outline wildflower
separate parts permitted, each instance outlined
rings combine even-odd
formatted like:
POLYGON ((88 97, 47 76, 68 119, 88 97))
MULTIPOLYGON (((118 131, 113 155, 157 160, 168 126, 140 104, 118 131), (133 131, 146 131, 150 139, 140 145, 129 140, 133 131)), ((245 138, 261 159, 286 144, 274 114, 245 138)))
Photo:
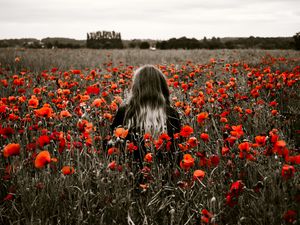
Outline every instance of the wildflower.
POLYGON ((300 163, 300 154, 293 156, 286 156, 285 158, 286 162, 293 164, 299 165, 300 163))
POLYGON ((65 175, 69 175, 74 174, 75 170, 72 166, 64 166, 61 171, 63 171, 61 172, 65 175))
POLYGON ((153 159, 152 153, 147 153, 144 158, 144 161, 150 163, 154 160, 153 159))
POLYGON ((194 158, 189 154, 185 154, 183 157, 183 158, 180 163, 180 167, 185 170, 189 170, 190 168, 194 166, 194 158))
POLYGON ((3 201, 8 201, 13 200, 14 196, 14 194, 13 193, 9 193, 4 197, 3 201))
POLYGON ((279 137, 277 133, 277 129, 273 129, 273 130, 269 132, 271 142, 274 143, 276 143, 278 141, 279 137))
POLYGON ((197 117, 197 122, 200 124, 204 122, 208 117, 208 113, 206 112, 201 112, 197 117))
POLYGON ((91 106, 94 107, 101 107, 103 103, 104 104, 107 102, 102 98, 98 98, 94 100, 91 106))
POLYGON ((287 223, 293 224, 296 220, 297 218, 297 212, 294 210, 288 210, 284 213, 283 218, 287 223))
POLYGON ((230 127, 232 128, 232 131, 230 132, 232 136, 239 138, 244 135, 244 134, 243 130, 242 125, 236 125, 238 126, 234 126, 230 127))
POLYGON ((197 138, 195 137, 190 137, 187 142, 188 145, 192 148, 197 146, 198 144, 197 138))
POLYGON ((220 120, 221 123, 227 123, 228 121, 229 120, 225 117, 221 117, 220 120))
POLYGON ((115 132, 114 133, 115 136, 121 138, 125 139, 128 134, 128 129, 120 128, 116 128, 115 132))
POLYGON ((74 74, 81 74, 81 70, 72 70, 70 71, 74 74))
POLYGON ((210 161, 212 165, 216 167, 217 165, 218 167, 218 165, 220 161, 220 160, 219 156, 215 155, 211 155, 213 156, 210 156, 210 161))
POLYGON ((221 153, 223 157, 224 156, 227 155, 229 152, 229 148, 227 147, 222 147, 221 153))
POLYGON ((201 133, 200 136, 201 139, 205 142, 209 141, 209 135, 206 133, 201 133))
POLYGON ((278 149, 279 148, 284 148, 286 146, 286 142, 284 140, 280 140, 276 142, 274 147, 278 149))
POLYGON ((278 155, 282 155, 284 151, 286 148, 286 142, 283 140, 278 140, 280 141, 276 141, 276 143, 274 145, 273 149, 273 153, 277 153, 278 155))
POLYGON ((3 154, 5 158, 6 156, 6 158, 10 156, 19 155, 20 153, 20 145, 16 143, 11 143, 7 145, 4 147, 3 154))
POLYGON ((180 133, 181 136, 184 137, 189 137, 193 132, 193 128, 187 125, 186 125, 182 127, 180 133))
POLYGON ((167 133, 163 133, 159 136, 159 140, 160 139, 163 141, 168 141, 172 139, 168 136, 168 134, 167 133))
POLYGON ((36 157, 34 164, 35 164, 35 167, 39 169, 44 167, 46 165, 51 162, 51 157, 49 152, 47 151, 41 151, 36 157))
POLYGON ((138 150, 138 147, 136 145, 135 146, 133 142, 129 142, 127 145, 127 147, 128 151, 132 153, 134 151, 138 150))
POLYGON ((266 136, 256 136, 255 139, 256 143, 260 146, 264 146, 266 142, 266 136))
POLYGON ((196 181, 198 179, 203 180, 203 179, 205 176, 205 172, 202 170, 195 170, 193 174, 193 177, 196 181))
POLYGON ((242 192, 244 185, 241 180, 239 180, 231 184, 230 190, 228 194, 226 196, 226 204, 230 206, 231 207, 236 206, 234 205, 238 204, 238 198, 239 196, 242 192))
POLYGON ((37 108, 39 104, 39 100, 35 97, 37 96, 35 96, 34 95, 30 97, 32 98, 28 100, 28 106, 31 108, 37 108))
POLYGON ((112 170, 115 170, 116 166, 116 162, 114 161, 113 161, 108 164, 108 168, 112 170))
POLYGON ((98 95, 100 93, 100 89, 98 87, 94 86, 88 86, 86 90, 88 92, 86 93, 90 95, 91 94, 98 95))
POLYGON ((254 112, 250 109, 246 109, 245 112, 247 114, 252 114, 254 112))
POLYGON ((60 112, 60 117, 63 118, 68 117, 72 117, 72 115, 68 110, 64 110, 60 112))
POLYGON ((242 191, 242 187, 243 189, 244 185, 241 180, 239 180, 233 183, 232 184, 230 188, 230 193, 232 194, 239 195, 242 191))
POLYGON ((287 180, 293 177, 295 172, 295 170, 294 166, 288 165, 284 165, 282 168, 281 174, 283 178, 287 180))
POLYGON ((46 117, 48 118, 52 116, 53 111, 51 107, 47 104, 45 104, 42 108, 35 110, 35 113, 37 116, 46 117))
POLYGON ((201 214, 202 214, 201 219, 202 224, 210 224, 211 222, 212 217, 213 219, 213 214, 206 209, 202 209, 201 214))
POLYGON ((144 139, 145 141, 150 140, 152 140, 151 134, 149 133, 145 133, 144 135, 144 139))
POLYGON ((113 117, 112 116, 110 113, 104 113, 103 116, 104 118, 110 121, 111 121, 113 117))
POLYGON ((118 153, 118 149, 116 147, 112 147, 108 149, 108 153, 106 154, 111 155, 115 153, 118 153))
POLYGON ((239 145, 238 147, 240 151, 250 152, 250 146, 249 142, 244 142, 240 144, 239 145))
POLYGON ((4 135, 2 136, 7 137, 13 135, 15 133, 14 129, 13 129, 10 127, 8 127, 2 128, 0 124, 0 135, 4 135))
POLYGON ((46 145, 50 143, 50 139, 49 136, 45 135, 43 135, 39 137, 37 141, 37 142, 42 149, 45 145, 46 145))
POLYGON ((277 110, 273 109, 271 112, 272 115, 275 116, 279 113, 278 112, 277 110))

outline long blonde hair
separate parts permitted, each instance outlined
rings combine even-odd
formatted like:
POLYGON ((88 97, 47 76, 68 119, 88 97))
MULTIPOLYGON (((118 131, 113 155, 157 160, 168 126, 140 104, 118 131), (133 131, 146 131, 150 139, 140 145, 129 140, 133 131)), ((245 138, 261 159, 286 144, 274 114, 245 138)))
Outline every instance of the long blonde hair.
POLYGON ((163 132, 166 132, 167 128, 166 125, 167 119, 167 115, 166 111, 168 106, 170 105, 168 85, 164 75, 160 70, 155 67, 151 65, 146 65, 136 70, 133 77, 133 83, 127 101, 127 107, 125 115, 124 122, 128 127, 139 132, 146 133, 150 133, 154 137, 163 132))

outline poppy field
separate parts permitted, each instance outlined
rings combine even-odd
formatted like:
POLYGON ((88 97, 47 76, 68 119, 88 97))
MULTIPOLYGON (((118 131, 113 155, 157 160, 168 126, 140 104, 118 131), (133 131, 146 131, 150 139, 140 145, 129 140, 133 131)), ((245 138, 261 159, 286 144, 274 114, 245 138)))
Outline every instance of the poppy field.
POLYGON ((0 60, 0 224, 202 224, 300 224, 300 153, 299 149, 300 57, 299 52, 293 51, 233 50, 199 50, 195 51, 181 50, 160 51, 138 50, 29 50, 1 49, 0 60), (139 150, 135 143, 125 142, 128 131, 124 126, 111 131, 110 127, 119 106, 126 101, 134 70, 140 66, 149 63, 154 64, 165 74, 170 90, 172 107, 179 112, 181 120, 181 131, 172 138, 163 132, 157 139, 143 133, 144 143, 147 149, 142 168, 136 168, 132 153, 139 150), (168 158, 171 141, 175 146, 172 163, 168 158), (158 160, 156 154, 162 155, 165 160, 158 160))

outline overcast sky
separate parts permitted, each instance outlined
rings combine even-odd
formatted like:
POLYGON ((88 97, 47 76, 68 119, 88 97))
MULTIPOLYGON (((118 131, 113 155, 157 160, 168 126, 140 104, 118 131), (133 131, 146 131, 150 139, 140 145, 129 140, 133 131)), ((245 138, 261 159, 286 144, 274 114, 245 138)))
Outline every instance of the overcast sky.
POLYGON ((121 32, 122 39, 146 38, 155 39, 166 39, 185 36, 190 38, 194 37, 200 40, 204 37, 239 37, 260 36, 264 37, 291 36, 300 31, 300 0, 184 0, 0 0, 0 39, 30 37, 36 38, 55 37, 66 37, 80 39, 86 39, 86 33, 100 30, 115 31, 121 32))

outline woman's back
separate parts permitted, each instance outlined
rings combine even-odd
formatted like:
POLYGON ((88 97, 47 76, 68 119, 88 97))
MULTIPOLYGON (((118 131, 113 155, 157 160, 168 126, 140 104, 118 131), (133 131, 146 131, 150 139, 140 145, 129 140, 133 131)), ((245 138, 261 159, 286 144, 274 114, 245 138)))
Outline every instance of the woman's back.
MULTIPOLYGON (((168 106, 166 110, 167 119, 166 122, 167 129, 167 133, 173 140, 174 134, 181 132, 180 131, 181 125, 179 113, 173 108, 170 106, 168 106)), ((122 105, 124 106, 120 106, 116 114, 113 122, 111 126, 111 130, 114 131, 116 127, 122 126, 122 128, 126 124, 124 120, 126 112, 126 110, 128 106, 126 105, 122 105)))
POLYGON ((180 119, 178 112, 170 106, 170 94, 166 79, 163 73, 155 67, 151 65, 146 65, 135 71, 131 88, 126 103, 122 106, 120 106, 111 127, 113 132, 116 127, 121 126, 130 131, 126 139, 137 145, 138 149, 134 153, 135 160, 142 161, 145 154, 149 151, 153 153, 154 149, 146 149, 143 140, 145 134, 149 134, 154 142, 162 134, 167 133, 169 138, 168 142, 169 154, 174 152, 174 134, 179 133, 181 128, 180 119))

